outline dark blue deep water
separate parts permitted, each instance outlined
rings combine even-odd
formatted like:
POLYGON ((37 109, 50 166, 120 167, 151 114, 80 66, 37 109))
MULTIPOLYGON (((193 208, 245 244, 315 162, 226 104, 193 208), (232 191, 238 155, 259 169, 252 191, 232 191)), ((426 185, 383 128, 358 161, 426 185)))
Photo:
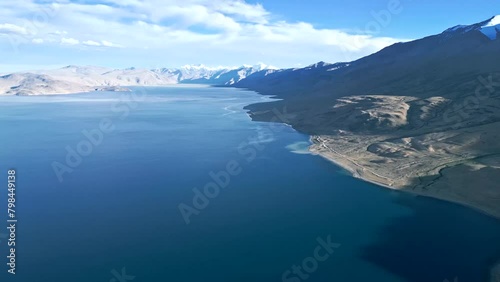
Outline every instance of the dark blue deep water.
POLYGON ((203 282, 333 281, 438 282, 456 280, 462 282, 486 281, 489 266, 500 257, 500 222, 469 209, 441 201, 390 191, 350 177, 339 168, 317 156, 303 154, 309 138, 285 125, 251 121, 243 109, 245 105, 264 100, 262 96, 247 91, 200 87, 171 87, 136 90, 135 96, 131 93, 98 93, 58 96, 22 97, 0 97, 0 188, 0 259, 0 281, 45 282, 124 282, 128 281, 203 282), (16 275, 7 274, 7 171, 10 167, 17 170, 17 202, 16 275), (320 244, 321 240, 337 244, 331 254, 320 244), (208 185, 211 199, 196 194, 208 185), (194 213, 183 218, 178 205, 194 213), (213 181, 211 174, 220 176, 219 185, 213 181), (62 183, 54 170, 54 164, 58 167, 62 183), (74 154, 67 162, 68 150, 74 154))

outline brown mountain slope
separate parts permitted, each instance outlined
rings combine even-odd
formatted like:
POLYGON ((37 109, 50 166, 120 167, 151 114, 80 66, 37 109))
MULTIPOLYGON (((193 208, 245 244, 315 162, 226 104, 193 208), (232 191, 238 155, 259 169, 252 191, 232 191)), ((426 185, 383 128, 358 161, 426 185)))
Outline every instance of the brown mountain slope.
POLYGON ((253 119, 262 121, 271 120, 276 121, 276 111, 281 112, 278 119, 291 125, 298 130, 312 135, 314 144, 311 150, 348 169, 355 175, 364 179, 384 186, 451 201, 473 207, 496 217, 500 216, 500 119, 500 38, 490 39, 479 30, 487 21, 466 27, 450 29, 441 34, 406 43, 398 43, 354 62, 334 64, 319 63, 303 69, 293 69, 255 74, 235 85, 282 98, 277 102, 252 105, 248 108, 253 119))

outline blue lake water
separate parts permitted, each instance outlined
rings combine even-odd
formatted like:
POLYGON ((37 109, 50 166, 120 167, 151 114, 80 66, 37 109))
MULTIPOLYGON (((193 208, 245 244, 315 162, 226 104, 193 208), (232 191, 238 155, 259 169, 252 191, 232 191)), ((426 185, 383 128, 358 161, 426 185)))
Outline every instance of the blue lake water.
POLYGON ((0 97, 0 170, 5 182, 0 193, 0 226, 7 225, 7 169, 16 168, 17 179, 16 275, 8 275, 6 229, 0 233, 0 281, 44 282, 139 281, 212 282, 327 281, 440 282, 457 278, 459 282, 486 281, 489 265, 500 258, 500 222, 469 209, 441 201, 390 191, 350 177, 340 169, 322 158, 303 153, 309 138, 285 125, 251 121, 243 109, 245 105, 266 99, 250 91, 201 87, 168 87, 139 90, 134 93, 96 93, 58 96, 20 97, 0 97), (209 185, 212 198, 195 197, 194 189, 202 190, 209 185), (178 207, 183 204, 197 211, 184 217, 178 207), (319 241, 328 241, 337 244, 331 254, 319 241), (66 160, 69 150, 79 155, 66 160), (219 185, 210 175, 219 175, 219 185), (61 181, 53 168, 58 167, 61 181))

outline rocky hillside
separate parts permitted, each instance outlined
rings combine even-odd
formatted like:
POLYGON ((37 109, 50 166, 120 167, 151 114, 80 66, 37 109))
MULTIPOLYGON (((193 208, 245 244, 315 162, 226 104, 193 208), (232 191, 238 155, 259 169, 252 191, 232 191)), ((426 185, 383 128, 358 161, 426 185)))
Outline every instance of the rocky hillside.
POLYGON ((275 95, 283 100, 275 102, 251 105, 248 109, 254 120, 286 122, 298 130, 314 136, 313 151, 339 164, 359 177, 385 186, 452 201, 476 208, 500 218, 500 146, 497 141, 500 137, 500 47, 500 15, 475 24, 455 26, 441 33, 410 42, 394 44, 376 53, 353 62, 332 64, 321 62, 305 68, 258 72, 235 84, 236 87, 247 88, 269 95, 275 95))

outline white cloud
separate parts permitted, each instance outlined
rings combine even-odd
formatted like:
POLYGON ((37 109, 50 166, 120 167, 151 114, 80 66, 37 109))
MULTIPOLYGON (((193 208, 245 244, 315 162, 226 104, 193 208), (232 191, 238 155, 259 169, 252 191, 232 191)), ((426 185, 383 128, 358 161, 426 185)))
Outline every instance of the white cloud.
POLYGON ((85 41, 83 41, 82 44, 88 46, 101 46, 101 43, 95 41, 89 40, 85 41))
POLYGON ((61 40, 61 44, 70 45, 81 45, 93 47, 106 47, 119 48, 123 48, 123 46, 118 44, 116 44, 106 40, 103 40, 99 42, 98 41, 90 40, 81 41, 77 39, 71 38, 64 38, 64 36, 61 40))
POLYGON ((212 4, 215 9, 223 13, 233 15, 240 17, 246 21, 256 23, 264 24, 268 23, 268 18, 270 15, 270 13, 264 9, 264 7, 260 4, 253 5, 245 3, 244 1, 213 1, 212 4))
POLYGON ((111 42, 104 40, 101 41, 102 46, 109 47, 119 48, 123 48, 123 46, 118 44, 115 44, 111 42))
POLYGON ((81 42, 79 40, 72 38, 67 38, 63 37, 62 39, 61 37, 61 44, 66 45, 77 45, 81 42))
POLYGON ((0 34, 10 34, 25 35, 29 34, 28 30, 24 27, 13 24, 7 23, 3 23, 5 24, 0 24, 0 34))
POLYGON ((22 6, 15 0, 3 0, 0 4, 0 14, 8 24, 0 24, 0 33, 18 34, 28 38, 32 44, 49 43, 58 43, 75 48, 64 48, 63 52, 70 52, 74 49, 80 52, 92 52, 93 47, 82 50, 81 46, 121 48, 120 53, 127 55, 130 60, 138 55, 156 57, 150 60, 157 62, 160 57, 166 60, 190 60, 177 63, 183 64, 208 62, 214 60, 218 64, 240 65, 244 62, 261 61, 282 66, 291 66, 297 63, 310 64, 317 60, 323 60, 332 62, 352 60, 379 50, 383 47, 402 40, 366 34, 355 34, 332 28, 318 28, 311 23, 301 22, 277 21, 274 16, 261 5, 248 3, 242 0, 101 0, 101 4, 91 4, 73 3, 67 0, 58 2, 55 6, 44 1, 24 0, 22 6), (46 20, 41 27, 31 28, 29 24, 32 18, 20 16, 23 5, 40 13, 57 7, 57 11, 46 15, 46 20), (146 54, 137 50, 148 50, 146 54))
POLYGON ((68 32, 66 31, 61 31, 57 30, 52 33, 56 35, 61 35, 62 36, 68 34, 68 32))

